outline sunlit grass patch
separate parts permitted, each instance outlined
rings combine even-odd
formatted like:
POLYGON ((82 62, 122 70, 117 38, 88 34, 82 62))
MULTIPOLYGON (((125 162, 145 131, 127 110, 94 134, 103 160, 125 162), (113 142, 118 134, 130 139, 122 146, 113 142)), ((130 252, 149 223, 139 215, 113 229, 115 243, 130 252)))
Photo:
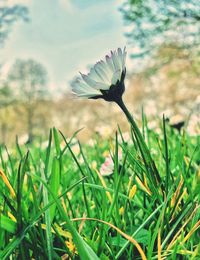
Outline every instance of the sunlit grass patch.
POLYGON ((34 143, 28 146, 21 146, 17 145, 14 153, 8 153, 8 160, 4 160, 2 155, 5 151, 5 147, 1 147, 1 173, 0 183, 1 187, 0 196, 1 213, 0 222, 0 242, 1 248, 0 259, 15 258, 26 259, 39 257, 45 259, 58 259, 69 256, 73 259, 79 255, 84 259, 94 259, 98 257, 102 259, 118 259, 122 258, 131 259, 151 259, 171 257, 176 259, 182 256, 198 258, 199 228, 200 211, 199 206, 199 198, 198 137, 190 137, 184 133, 180 134, 166 125, 162 135, 155 134, 144 125, 144 130, 149 141, 150 148, 155 150, 153 158, 161 178, 159 185, 149 177, 134 136, 130 133, 130 141, 123 140, 123 134, 120 129, 114 138, 108 141, 95 137, 93 145, 87 144, 81 145, 76 137, 67 139, 55 129, 51 130, 46 148, 42 148, 34 143), (113 163, 113 172, 108 176, 101 176, 100 168, 109 154, 113 163), (119 161, 119 149, 123 153, 119 161))

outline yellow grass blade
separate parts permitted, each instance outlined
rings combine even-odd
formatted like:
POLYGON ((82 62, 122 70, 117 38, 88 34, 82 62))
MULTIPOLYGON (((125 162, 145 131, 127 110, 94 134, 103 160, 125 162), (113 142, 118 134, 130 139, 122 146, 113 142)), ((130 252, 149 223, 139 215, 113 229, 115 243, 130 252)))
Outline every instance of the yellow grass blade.
POLYGON ((174 212, 171 218, 170 223, 174 218, 175 214, 177 211, 179 207, 179 205, 185 194, 186 196, 187 194, 187 188, 184 188, 184 189, 179 199, 177 204, 176 205, 174 212))
POLYGON ((147 258, 144 253, 144 252, 139 244, 135 239, 128 235, 112 224, 108 222, 98 219, 94 218, 74 218, 76 219, 72 219, 72 221, 80 221, 85 220, 96 221, 102 223, 111 227, 114 229, 121 235, 132 243, 137 249, 140 255, 142 260, 147 260, 147 258))
POLYGON ((8 213, 8 217, 14 221, 15 222, 17 222, 16 218, 13 216, 14 215, 9 212, 8 213))
POLYGON ((141 180, 136 176, 136 178, 135 178, 137 182, 141 189, 145 191, 147 194, 151 196, 151 192, 147 186, 144 185, 146 184, 143 184, 141 180))
MULTIPOLYGON (((103 178, 97 169, 95 170, 101 182, 103 187, 106 189, 107 189, 106 183, 105 182, 103 178)), ((112 202, 112 198, 110 192, 106 191, 106 194, 110 202, 111 204, 112 202)))
POLYGON ((174 207, 175 204, 178 196, 179 196, 180 190, 182 186, 184 181, 182 176, 181 174, 181 178, 178 186, 174 194, 173 195, 172 199, 171 200, 171 207, 174 207))
POLYGON ((158 251, 158 260, 159 260, 163 259, 161 257, 161 250, 162 252, 161 243, 161 233, 160 235, 161 231, 159 228, 158 235, 157 245, 158 251))
POLYGON ((183 240, 183 243, 187 241, 192 235, 200 226, 200 219, 192 228, 188 233, 183 240))
POLYGON ((10 183, 8 179, 4 173, 3 170, 0 169, 0 175, 3 181, 10 191, 11 196, 14 198, 15 196, 15 192, 10 183))
POLYGON ((124 207, 123 206, 119 209, 119 213, 121 216, 124 215, 124 207))
MULTIPOLYGON (((59 226, 56 224, 55 225, 56 229, 59 234, 64 237, 70 239, 72 239, 72 236, 70 232, 64 230, 59 226)), ((46 224, 41 224, 42 229, 46 230, 46 224)), ((54 232, 53 228, 51 228, 51 232, 54 234, 55 234, 55 230, 54 232)))
POLYGON ((194 216, 196 212, 199 207, 200 206, 196 206, 195 208, 189 217, 185 222, 183 225, 178 231, 175 235, 174 237, 168 246, 165 252, 165 253, 171 249, 172 247, 176 242, 178 238, 178 237, 181 233, 184 228, 189 222, 193 217, 194 216))
POLYGON ((73 255, 76 254, 78 254, 78 252, 75 245, 72 240, 71 238, 70 240, 65 242, 68 248, 73 255))
POLYGON ((134 184, 133 186, 130 190, 129 195, 129 199, 132 199, 135 195, 137 188, 136 184, 135 186, 134 184))

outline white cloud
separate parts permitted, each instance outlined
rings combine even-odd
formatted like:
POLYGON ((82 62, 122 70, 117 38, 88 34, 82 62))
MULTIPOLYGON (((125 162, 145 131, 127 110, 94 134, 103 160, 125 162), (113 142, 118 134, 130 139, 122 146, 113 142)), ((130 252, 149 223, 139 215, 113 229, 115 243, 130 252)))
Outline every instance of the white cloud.
POLYGON ((61 7, 62 8, 67 11, 69 12, 73 12, 75 8, 75 6, 73 5, 71 0, 59 0, 59 4, 61 7))

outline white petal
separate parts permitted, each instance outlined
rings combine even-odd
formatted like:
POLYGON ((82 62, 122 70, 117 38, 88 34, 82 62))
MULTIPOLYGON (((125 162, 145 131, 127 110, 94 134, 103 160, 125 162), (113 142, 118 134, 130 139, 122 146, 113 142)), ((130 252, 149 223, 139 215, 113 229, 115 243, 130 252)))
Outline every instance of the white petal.
POLYGON ((110 53, 113 55, 111 57, 116 71, 117 70, 121 70, 121 67, 118 59, 119 59, 115 51, 110 53))
POLYGON ((121 70, 119 69, 118 71, 117 69, 113 75, 112 79, 112 83, 113 85, 117 83, 118 79, 119 81, 121 77, 121 70))
POLYGON ((110 84, 102 83, 101 82, 97 82, 96 84, 96 88, 100 90, 108 90, 110 88, 110 84))
POLYGON ((100 68, 99 63, 98 61, 94 66, 94 69, 97 74, 102 81, 104 81, 103 75, 101 75, 101 70, 98 68, 100 68))
POLYGON ((95 71, 103 83, 108 83, 106 80, 105 76, 102 72, 101 65, 98 63, 96 63, 94 67, 95 71))
POLYGON ((91 87, 94 88, 96 88, 96 83, 97 83, 93 78, 88 75, 90 74, 86 75, 85 75, 81 73, 82 78, 85 82, 87 84, 91 87))
POLYGON ((87 93, 81 94, 73 93, 77 96, 83 98, 89 98, 94 97, 98 95, 102 95, 102 93, 98 94, 87 93))
POLYGON ((124 47, 123 53, 122 66, 122 70, 126 69, 125 68, 125 65, 127 52, 126 51, 126 47, 124 47))
POLYGON ((110 69, 108 64, 106 63, 108 62, 102 61, 101 62, 102 68, 106 74, 109 82, 111 83, 112 75, 113 73, 110 69))
POLYGON ((104 76, 101 76, 101 72, 99 71, 98 73, 96 68, 95 70, 95 68, 96 64, 93 68, 92 67, 88 75, 86 76, 91 77, 89 78, 93 80, 97 83, 95 83, 95 88, 100 89, 108 89, 110 85, 110 82, 109 82, 102 77, 104 76))
POLYGON ((111 85, 110 83, 98 82, 94 81, 89 75, 85 75, 84 74, 83 79, 89 86, 98 90, 103 89, 101 90, 105 90, 109 89, 110 85, 111 85))
POLYGON ((106 82, 108 84, 112 83, 111 82, 111 78, 109 70, 107 67, 105 62, 101 61, 96 64, 96 68, 100 75, 103 77, 105 83, 106 82), (107 71, 108 69, 108 73, 107 71))
POLYGON ((123 70, 123 54, 121 48, 118 48, 117 52, 118 56, 118 60, 120 64, 121 70, 123 70))
POLYGON ((97 82, 102 81, 101 79, 97 74, 94 68, 91 68, 89 73, 88 74, 89 77, 97 82))
POLYGON ((115 70, 115 68, 111 57, 107 55, 106 56, 106 61, 108 65, 109 70, 110 68, 110 70, 112 74, 115 70))
POLYGON ((86 95, 92 96, 101 95, 101 92, 98 90, 91 87, 82 81, 81 79, 77 78, 75 82, 72 83, 72 89, 73 93, 77 95, 78 96, 88 96, 86 95))

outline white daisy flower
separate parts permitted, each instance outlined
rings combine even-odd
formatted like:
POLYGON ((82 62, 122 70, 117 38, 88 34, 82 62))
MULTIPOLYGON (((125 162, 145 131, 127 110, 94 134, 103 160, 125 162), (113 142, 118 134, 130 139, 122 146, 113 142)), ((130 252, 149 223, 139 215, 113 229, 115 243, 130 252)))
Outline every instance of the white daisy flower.
POLYGON ((119 48, 115 51, 111 51, 111 55, 106 55, 104 61, 102 60, 98 62, 92 67, 87 75, 80 73, 82 77, 77 77, 72 84, 72 91, 76 96, 85 98, 89 98, 93 99, 102 98, 108 101, 115 101, 117 97, 121 97, 125 89, 124 84, 124 80, 126 72, 125 64, 126 54, 126 49, 119 48))

